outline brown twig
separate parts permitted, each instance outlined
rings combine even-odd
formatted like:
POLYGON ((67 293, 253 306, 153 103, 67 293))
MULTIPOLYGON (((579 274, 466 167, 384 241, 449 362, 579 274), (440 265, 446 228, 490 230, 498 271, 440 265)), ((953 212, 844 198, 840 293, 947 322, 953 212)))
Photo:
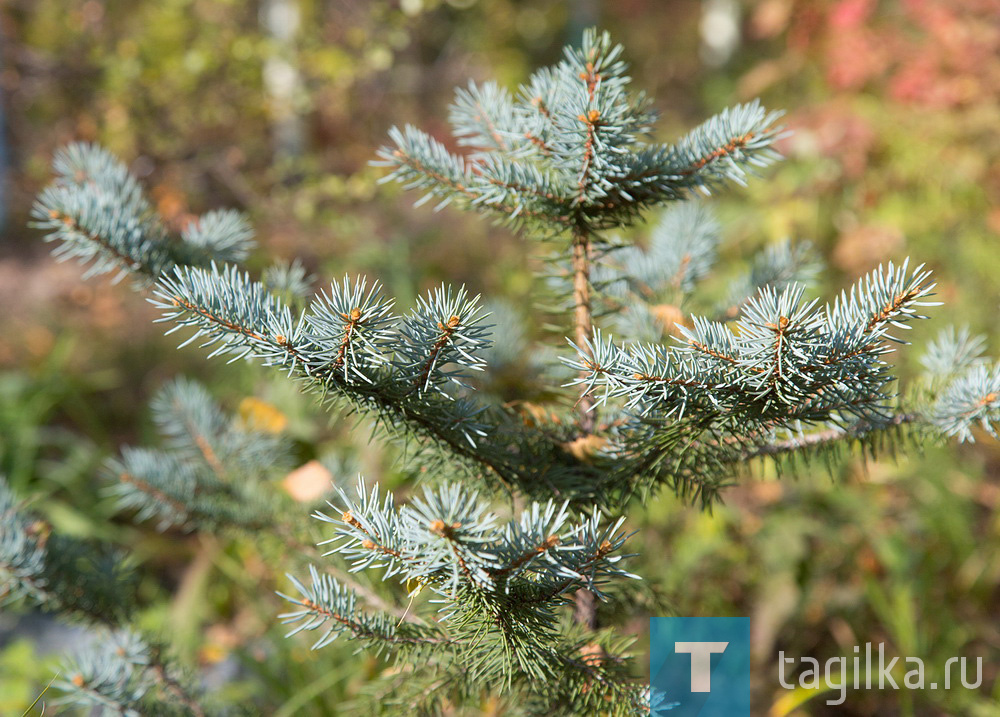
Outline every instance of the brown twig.
MULTIPOLYGON (((370 631, 346 617, 308 599, 292 600, 291 602, 300 606, 311 612, 316 613, 341 624, 349 630, 356 636, 363 635, 371 635, 370 631)), ((421 637, 414 637, 399 635, 379 635, 378 638, 387 642, 411 644, 440 644, 451 642, 447 638, 421 637)))
POLYGON ((333 364, 336 368, 343 365, 346 353, 350 344, 352 334, 360 322, 362 313, 360 308, 356 307, 351 310, 350 314, 342 314, 342 316, 347 322, 343 336, 335 358, 333 364))
POLYGON ((119 480, 135 487, 155 500, 169 506, 183 516, 188 516, 189 512, 187 506, 172 498, 162 491, 154 487, 147 482, 127 472, 123 472, 119 474, 119 480))
POLYGON ((513 560, 507 565, 501 568, 491 571, 492 575, 500 577, 504 576, 518 569, 533 559, 545 553, 558 545, 560 541, 559 536, 555 535, 550 535, 541 543, 531 548, 513 560))
POLYGON ((461 317, 454 315, 448 319, 447 323, 439 322, 438 327, 441 333, 432 348, 416 382, 417 388, 421 389, 425 388, 431 372, 441 352, 447 345, 455 332, 461 324, 461 317))
POLYGON ((716 149, 692 163, 688 169, 679 172, 680 175, 685 176, 693 174, 703 168, 710 163, 716 160, 724 158, 745 147, 756 135, 752 132, 744 135, 733 138, 725 145, 716 149))
POLYGON ((80 233, 88 240, 98 245, 114 257, 126 271, 138 271, 146 274, 150 274, 149 268, 140 262, 122 252, 110 244, 105 238, 90 232, 80 226, 75 218, 56 210, 50 210, 49 215, 53 220, 60 221, 69 229, 80 233))
MULTIPOLYGON (((590 229, 583 220, 579 209, 573 233, 572 254, 574 311, 574 334, 577 345, 586 351, 591 360, 594 352, 588 346, 593 333, 593 321, 590 288, 590 266, 591 254, 590 229)), ((577 206, 582 208, 587 192, 589 175, 594 158, 596 130, 601 120, 599 112, 595 108, 586 114, 581 114, 578 119, 586 125, 587 134, 584 146, 584 154, 578 183, 577 206)), ((592 630, 597 628, 596 598, 592 591, 582 587, 574 595, 575 606, 574 617, 576 622, 592 630)), ((585 385, 576 406, 584 436, 594 433, 597 423, 595 401, 585 385)), ((588 62, 585 71, 580 73, 580 79, 586 84, 589 98, 592 103, 596 88, 601 78, 595 71, 593 62, 588 62)), ((580 374, 586 376, 586 370, 580 374)))
MULTIPOLYGON (((415 171, 431 178, 472 200, 476 199, 481 195, 464 184, 427 167, 417 159, 397 149, 392 153, 395 158, 415 171)), ((514 206, 495 203, 487 203, 482 206, 498 210, 507 215, 532 217, 565 225, 569 224, 571 220, 570 216, 566 215, 553 216, 553 215, 526 209, 521 206, 514 206)))

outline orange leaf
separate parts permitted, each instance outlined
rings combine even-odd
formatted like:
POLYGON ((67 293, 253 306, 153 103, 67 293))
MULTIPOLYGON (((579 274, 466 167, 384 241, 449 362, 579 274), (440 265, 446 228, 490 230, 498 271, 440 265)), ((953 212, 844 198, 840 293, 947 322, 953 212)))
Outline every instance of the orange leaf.
POLYGON ((282 482, 283 489, 295 500, 302 503, 312 502, 320 498, 331 489, 333 476, 319 461, 312 460, 288 474, 282 482))

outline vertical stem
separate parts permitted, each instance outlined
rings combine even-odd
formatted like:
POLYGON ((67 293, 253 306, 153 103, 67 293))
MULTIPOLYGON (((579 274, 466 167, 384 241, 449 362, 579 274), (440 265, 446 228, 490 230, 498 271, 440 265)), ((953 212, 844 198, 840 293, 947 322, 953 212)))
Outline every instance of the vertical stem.
POLYGON ((593 592, 585 588, 579 588, 574 595, 574 619, 576 623, 590 630, 596 630, 598 627, 597 612, 597 599, 593 592))
MULTIPOLYGON (((591 250, 589 229, 582 222, 578 222, 574 230, 572 250, 574 313, 574 337, 577 345, 584 349, 592 338, 593 332, 590 286, 590 258, 591 250)), ((574 595, 575 606, 574 615, 575 621, 586 628, 592 630, 597 628, 596 599, 593 593, 587 589, 581 587, 574 595)), ((596 413, 593 409, 595 399, 586 392, 585 386, 576 406, 579 416, 580 426, 585 435, 593 433, 596 425, 596 413)), ((587 351, 593 359, 592 352, 587 351)))
MULTIPOLYGON (((592 338, 593 328, 590 288, 590 255, 591 251, 589 229, 579 222, 574 230, 572 249, 574 316, 574 337, 577 345, 585 349, 592 338)), ((595 399, 584 392, 576 404, 581 428, 586 435, 592 433, 596 424, 596 414, 593 408, 595 399)))

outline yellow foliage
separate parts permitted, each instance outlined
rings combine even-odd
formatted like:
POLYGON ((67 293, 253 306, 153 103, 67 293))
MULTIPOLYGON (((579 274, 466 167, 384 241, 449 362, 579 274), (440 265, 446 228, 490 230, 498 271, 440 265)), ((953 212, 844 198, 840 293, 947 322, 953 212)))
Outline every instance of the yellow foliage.
POLYGON ((241 402, 238 409, 239 417, 245 429, 274 434, 280 433, 286 429, 288 422, 287 417, 273 405, 255 397, 246 397, 241 402))

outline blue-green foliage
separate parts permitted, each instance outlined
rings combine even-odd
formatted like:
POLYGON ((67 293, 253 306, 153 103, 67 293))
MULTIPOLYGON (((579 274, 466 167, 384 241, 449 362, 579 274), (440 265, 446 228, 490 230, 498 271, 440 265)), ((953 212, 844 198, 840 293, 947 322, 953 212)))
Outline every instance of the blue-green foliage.
POLYGON ((101 710, 107 709, 131 717, 138 717, 144 699, 152 685, 143 668, 148 664, 147 647, 140 639, 130 633, 112 633, 98 645, 88 645, 65 658, 62 673, 63 677, 53 685, 67 693, 55 704, 69 704, 101 710))
POLYGON ((682 328, 683 337, 674 348, 663 344, 636 344, 619 347, 596 331, 593 343, 571 365, 587 375, 577 380, 591 389, 602 388, 601 401, 620 397, 640 415, 679 419, 692 412, 704 416, 718 412, 743 420, 779 426, 802 420, 813 422, 827 420, 836 412, 863 417, 886 406, 887 366, 880 358, 888 351, 888 328, 913 319, 933 286, 925 284, 929 272, 892 266, 872 272, 862 289, 855 289, 832 306, 817 310, 817 301, 804 301, 802 287, 794 285, 781 292, 766 287, 748 302, 734 325, 695 317, 693 328, 682 328))
POLYGON ((984 337, 971 335, 967 328, 957 329, 950 327, 943 330, 929 346, 922 361, 927 373, 924 380, 925 401, 929 403, 928 419, 933 427, 944 435, 964 441, 975 441, 973 430, 978 427, 996 439, 1000 419, 1000 363, 991 361, 982 355, 986 345, 984 337))
POLYGON ((19 509, 15 498, 4 478, 0 477, 0 571, 0 605, 24 601, 80 619, 116 622, 127 617, 134 606, 135 581, 130 562, 122 552, 111 547, 52 533, 50 526, 19 509))
POLYGON ((123 447, 120 458, 108 462, 108 474, 114 482, 111 491, 123 509, 134 510, 139 520, 155 520, 161 529, 173 526, 190 530, 209 527, 241 526, 249 528, 268 525, 277 517, 273 493, 265 483, 269 478, 290 468, 290 444, 284 436, 258 431, 237 417, 226 415, 201 385, 180 378, 162 388, 152 400, 153 417, 166 443, 163 449, 123 447))
POLYGON ((136 634, 125 630, 104 630, 90 643, 66 657, 53 687, 65 693, 52 703, 57 706, 69 705, 95 711, 99 714, 115 714, 130 717, 157 715, 183 717, 202 717, 207 713, 195 697, 201 696, 188 685, 189 679, 163 660, 162 647, 148 642, 136 634))
POLYGON ((139 183, 129 172, 127 167, 104 149, 91 144, 77 143, 60 150, 53 161, 57 179, 39 195, 32 212, 37 227, 47 231, 46 240, 62 242, 53 254, 90 263, 88 275, 117 272, 117 279, 131 273, 154 278, 177 264, 206 264, 212 261, 242 261, 253 246, 252 231, 246 219, 235 211, 213 211, 190 223, 179 238, 170 237, 164 225, 145 196, 139 183))
POLYGON ((316 277, 308 273, 306 267, 296 258, 290 262, 283 261, 277 262, 264 270, 262 277, 262 281, 269 291, 277 295, 287 303, 293 303, 306 300, 311 294, 316 277))
POLYGON ((563 661, 557 648, 557 617, 554 609, 582 586, 602 596, 601 585, 616 577, 633 577, 620 566, 626 535, 620 531, 623 520, 604 526, 598 511, 574 521, 566 503, 530 504, 517 519, 503 524, 479 494, 455 482, 424 490, 423 495, 398 508, 391 493, 382 494, 377 486, 370 488, 359 478, 355 499, 340 490, 339 514, 316 513, 316 517, 334 527, 334 535, 320 544, 330 546, 328 554, 342 555, 354 571, 380 568, 385 578, 393 578, 418 591, 425 588, 435 593, 441 615, 437 621, 403 624, 387 615, 357 611, 357 597, 337 580, 312 568, 310 586, 292 578, 299 596, 283 596, 299 608, 282 616, 286 622, 298 624, 293 632, 322 629, 316 649, 343 635, 383 648, 419 649, 443 659, 459 662, 484 639, 497 640, 507 649, 481 657, 478 679, 490 682, 515 679, 518 670, 537 670, 552 676, 563 661), (532 627, 530 636, 520 634, 526 624, 532 627))
POLYGON ((459 90, 449 117, 459 143, 474 150, 465 155, 451 154, 442 143, 410 125, 389 132, 395 146, 380 150, 381 163, 393 169, 388 177, 447 202, 485 211, 516 225, 531 224, 545 236, 569 230, 613 228, 636 221, 645 208, 684 197, 692 189, 708 190, 725 181, 744 182, 748 173, 777 159, 771 145, 782 129, 776 124, 781 113, 768 112, 756 102, 736 106, 715 116, 673 145, 646 141, 656 117, 644 95, 631 93, 622 48, 612 43, 609 34, 587 31, 580 48, 567 48, 559 65, 537 71, 515 96, 492 82, 459 90))
POLYGON ((769 288, 780 292, 793 284, 810 285, 821 268, 812 248, 808 242, 793 243, 787 240, 769 245, 754 257, 749 269, 732 282, 726 300, 718 312, 720 316, 730 320, 739 316, 743 306, 748 301, 762 289, 769 288))
POLYGON ((40 577, 43 573, 45 553, 37 530, 18 511, 15 498, 4 477, 0 475, 0 605, 15 601, 27 595, 39 599, 44 598, 44 584, 40 577))

